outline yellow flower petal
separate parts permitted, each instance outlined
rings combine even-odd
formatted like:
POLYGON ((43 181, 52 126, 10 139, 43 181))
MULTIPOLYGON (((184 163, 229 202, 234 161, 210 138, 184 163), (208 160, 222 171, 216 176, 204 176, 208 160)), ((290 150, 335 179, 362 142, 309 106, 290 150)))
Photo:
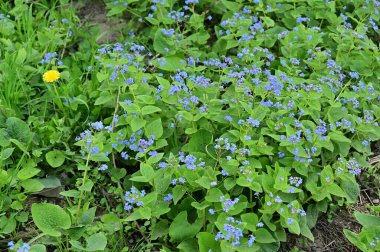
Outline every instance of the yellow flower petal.
POLYGON ((43 75, 43 81, 46 82, 51 83, 59 79, 60 77, 60 73, 56 70, 50 70, 46 72, 43 75))

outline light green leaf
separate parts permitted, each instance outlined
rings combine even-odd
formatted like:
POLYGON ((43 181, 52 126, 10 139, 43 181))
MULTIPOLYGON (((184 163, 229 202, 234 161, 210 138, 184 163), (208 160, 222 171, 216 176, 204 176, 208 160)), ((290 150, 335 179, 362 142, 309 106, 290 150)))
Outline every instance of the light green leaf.
POLYGON ((41 244, 36 244, 32 245, 29 251, 30 252, 46 252, 46 248, 45 245, 41 244))
POLYGON ((106 247, 107 243, 107 239, 105 235, 101 233, 96 233, 98 234, 94 234, 87 238, 86 239, 87 244, 86 251, 104 251, 104 250, 106 247))
POLYGON ((202 129, 201 129, 191 136, 191 138, 189 142, 189 147, 188 147, 190 152, 205 152, 205 149, 207 145, 211 143, 213 137, 212 133, 206 130, 202 129))
POLYGON ((173 200, 174 204, 178 204, 176 203, 183 197, 187 190, 185 189, 188 189, 184 186, 180 185, 176 185, 173 189, 173 200))
POLYGON ((32 135, 30 131, 29 127, 26 122, 14 117, 11 117, 7 119, 6 124, 7 126, 6 131, 11 139, 12 138, 13 138, 25 144, 28 144, 31 139, 32 135))
POLYGON ((135 132, 141 128, 145 126, 146 122, 146 121, 140 118, 137 117, 132 119, 130 124, 133 131, 135 132))
POLYGON ((59 167, 63 164, 65 160, 65 156, 64 155, 61 151, 57 150, 53 150, 55 151, 51 151, 47 153, 46 154, 46 159, 49 165, 55 168, 59 167))
POLYGON ((181 211, 175 218, 171 224, 169 228, 169 234, 171 238, 175 241, 182 241, 186 239, 193 238, 198 233, 202 226, 202 220, 201 218, 197 218, 195 222, 196 223, 190 224, 187 219, 187 215, 188 215, 186 211, 181 211))
POLYGON ((144 106, 141 110, 142 114, 145 115, 151 114, 157 112, 161 111, 162 110, 158 107, 149 105, 148 106, 144 106))
POLYGON ((147 136, 154 135, 156 140, 157 139, 159 138, 163 135, 163 131, 162 122, 160 118, 149 123, 146 127, 145 133, 147 136))
POLYGON ((271 233, 267 230, 263 228, 258 228, 260 229, 257 229, 255 233, 254 233, 256 237, 256 241, 260 243, 269 243, 276 242, 276 241, 273 237, 271 233))
POLYGON ((32 217, 35 224, 40 230, 49 235, 57 237, 61 235, 61 230, 70 228, 71 224, 71 219, 68 213, 67 213, 59 206, 53 204, 47 203, 36 203, 31 206, 32 217))
POLYGON ((199 252, 207 252, 211 250, 211 251, 215 252, 219 252, 221 251, 219 243, 216 241, 215 240, 215 235, 212 234, 207 232, 201 232, 198 234, 198 238, 199 252))
POLYGON ((25 180, 33 177, 38 174, 41 170, 37 168, 33 167, 27 166, 23 168, 17 173, 17 177, 21 180, 25 180))
POLYGON ((362 213, 357 211, 355 211, 354 214, 355 217, 362 226, 380 226, 380 217, 375 216, 367 214, 362 213))

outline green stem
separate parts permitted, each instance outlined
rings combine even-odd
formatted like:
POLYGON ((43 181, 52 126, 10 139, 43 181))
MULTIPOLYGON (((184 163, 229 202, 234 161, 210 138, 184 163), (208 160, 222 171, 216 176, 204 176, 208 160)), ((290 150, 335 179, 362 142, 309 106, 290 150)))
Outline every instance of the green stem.
MULTIPOLYGON (((79 219, 80 212, 82 200, 84 195, 84 191, 82 189, 80 195, 80 197, 79 198, 77 212, 76 221, 80 220, 79 219)), ((84 174, 82 182, 82 187, 84 186, 87 179, 87 176, 88 170, 87 168, 84 172, 84 174)), ((86 167, 88 167, 89 162, 91 154, 90 152, 89 152, 86 162, 86 167)))
POLYGON ((29 241, 28 243, 31 244, 35 241, 46 235, 45 233, 42 233, 40 234, 34 238, 29 241))

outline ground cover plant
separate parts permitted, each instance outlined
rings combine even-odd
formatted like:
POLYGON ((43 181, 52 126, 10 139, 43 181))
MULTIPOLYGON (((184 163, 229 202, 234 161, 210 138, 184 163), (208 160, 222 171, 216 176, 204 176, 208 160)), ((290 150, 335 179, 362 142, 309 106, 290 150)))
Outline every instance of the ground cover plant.
MULTIPOLYGON (((126 0, 102 2, 109 19, 120 19, 115 42, 97 43, 107 37, 107 32, 79 17, 80 8, 90 8, 97 1, 41 0, 0 1, 0 225, 0 249, 13 251, 277 251, 294 234, 311 242, 315 239, 312 232, 320 216, 340 207, 349 206, 357 202, 363 177, 374 178, 374 191, 378 190, 378 175, 367 159, 372 156, 374 143, 380 139, 379 119, 380 115, 379 2, 375 0, 336 1, 320 0, 295 1, 291 0, 126 0)), ((363 227, 360 233, 344 230, 348 240, 364 251, 380 251, 380 232, 374 222, 378 222, 378 207, 372 207, 372 215, 356 212, 354 216, 363 227)))

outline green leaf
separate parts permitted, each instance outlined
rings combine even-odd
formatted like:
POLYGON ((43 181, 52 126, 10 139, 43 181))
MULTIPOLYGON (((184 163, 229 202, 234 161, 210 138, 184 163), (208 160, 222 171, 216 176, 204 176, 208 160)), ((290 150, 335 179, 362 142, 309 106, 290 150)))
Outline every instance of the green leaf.
POLYGON ((354 214, 355 217, 359 223, 363 226, 380 226, 380 217, 375 216, 367 214, 361 213, 362 212, 355 211, 354 214))
POLYGON ((61 230, 70 228, 71 224, 71 220, 69 214, 64 211, 61 207, 53 204, 47 203, 36 203, 31 206, 32 217, 35 224, 41 231, 49 235, 57 237, 61 235, 61 230))
POLYGON ((5 131, 7 130, 3 128, 1 129, 0 130, 0 146, 5 147, 9 146, 11 142, 10 141, 10 137, 7 131, 5 131))
POLYGON ((15 218, 10 217, 9 219, 5 216, 1 216, 0 219, 0 229, 1 233, 5 234, 9 234, 15 231, 17 223, 15 218))
POLYGON ((256 239, 257 242, 262 243, 272 243, 277 241, 273 238, 273 237, 271 233, 267 230, 263 228, 258 228, 255 233, 256 239))
POLYGON ((145 134, 149 137, 150 135, 154 135, 156 140, 157 139, 159 138, 163 135, 163 131, 162 122, 160 118, 149 123, 146 127, 145 134))
POLYGON ((196 183, 204 188, 209 189, 210 189, 211 185, 210 187, 211 180, 208 177, 204 176, 200 177, 199 179, 195 180, 196 183))
POLYGON ((267 27, 273 27, 275 23, 271 18, 267 17, 260 17, 264 22, 265 23, 267 27))
POLYGON ((195 208, 195 209, 202 210, 210 206, 210 203, 206 202, 208 201, 204 201, 200 203, 199 203, 195 201, 191 203, 191 206, 195 208))
POLYGON ((25 61, 27 54, 26 49, 24 48, 20 48, 17 54, 17 56, 15 60, 15 63, 19 65, 23 63, 25 61))
POLYGON ((81 191, 90 192, 92 189, 94 184, 95 183, 90 180, 88 180, 85 182, 86 183, 82 185, 77 188, 81 191))
POLYGON ((60 192, 60 195, 67 197, 79 198, 80 194, 80 192, 76 190, 70 190, 66 191, 60 192))
POLYGON ((347 229, 345 229, 343 230, 344 234, 349 241, 353 244, 359 248, 363 251, 366 251, 367 249, 367 248, 365 244, 361 242, 357 234, 347 229))
POLYGON ((229 191, 236 185, 236 183, 235 179, 231 178, 226 178, 228 179, 225 179, 223 184, 226 190, 229 191))
POLYGON ((240 9, 241 5, 238 3, 234 1, 221 0, 223 1, 221 1, 222 3, 227 9, 232 11, 233 12, 238 12, 240 9))
POLYGON ((20 203, 22 202, 17 201, 13 201, 11 205, 10 206, 12 209, 17 210, 22 210, 23 208, 22 204, 20 203))
POLYGON ((94 106, 95 104, 95 106, 105 104, 110 102, 113 101, 114 97, 110 93, 106 92, 102 92, 100 96, 96 99, 94 106))
POLYGON ((321 173, 321 181, 322 185, 325 185, 330 184, 334 182, 334 176, 332 171, 331 166, 327 165, 329 166, 325 166, 321 173))
POLYGON ((153 25, 158 26, 159 25, 159 21, 156 19, 149 17, 145 17, 145 19, 153 25))
POLYGON ((199 15, 195 13, 190 17, 189 23, 193 28, 198 29, 202 27, 203 27, 204 19, 205 18, 201 15, 199 15))
POLYGON ((164 35, 161 30, 162 29, 157 29, 156 33, 155 34, 153 43, 153 47, 155 51, 160 53, 161 54, 166 55, 168 54, 167 49, 171 49, 171 51, 174 47, 174 43, 172 39, 168 36, 164 35))
POLYGON ((89 209, 88 210, 83 212, 80 217, 79 222, 80 224, 84 225, 88 225, 92 223, 95 217, 96 207, 93 207, 89 209))
POLYGON ((158 107, 149 105, 148 106, 144 106, 141 110, 142 114, 145 115, 151 114, 156 112, 160 112, 162 110, 158 107))
POLYGON ((336 184, 332 184, 328 186, 327 185, 327 189, 330 194, 341 197, 345 197, 347 196, 345 192, 336 184))
POLYGON ((49 175, 45 178, 40 178, 37 180, 43 184, 45 189, 48 189, 57 188, 61 186, 61 181, 55 176, 49 175))
POLYGON ((198 217, 194 224, 189 223, 187 219, 187 215, 188 215, 186 211, 181 211, 175 218, 171 224, 169 228, 169 234, 173 241, 182 241, 186 239, 193 238, 198 233, 202 226, 202 219, 198 217))
POLYGON ((142 218, 146 219, 150 219, 151 217, 151 212, 152 212, 150 207, 144 206, 142 208, 141 206, 138 210, 140 213, 142 217, 142 218))
POLYGON ((148 164, 144 163, 141 163, 140 166, 140 171, 142 175, 143 176, 149 181, 153 179, 154 175, 154 171, 153 167, 148 164))
POLYGON ((97 78, 99 82, 101 82, 108 78, 108 75, 103 73, 98 72, 96 75, 97 78))
POLYGON ((6 122, 6 127, 7 125, 6 131, 10 138, 13 138, 25 144, 28 144, 31 139, 32 135, 30 131, 29 127, 26 122, 14 117, 9 117, 6 122))
POLYGON ((85 250, 88 251, 104 251, 104 250, 106 247, 107 243, 107 239, 105 235, 101 233, 96 233, 98 234, 94 234, 89 237, 86 238, 87 246, 85 250))
POLYGON ((46 160, 50 166, 54 167, 55 168, 59 167, 63 164, 65 160, 65 156, 64 155, 61 151, 57 150, 53 150, 55 151, 51 151, 47 153, 46 154, 46 160))
POLYGON ((169 233, 169 221, 164 219, 154 225, 151 232, 151 236, 152 240, 154 240, 158 238, 163 237, 169 233))
POLYGON ((319 213, 316 205, 314 204, 312 204, 307 207, 307 214, 306 216, 307 220, 307 224, 309 228, 313 228, 316 224, 318 219, 318 215, 319 213))
POLYGON ((174 204, 178 204, 176 203, 183 197, 187 190, 188 189, 184 186, 180 185, 176 185, 173 189, 173 200, 174 204))
POLYGON ((135 132, 141 128, 145 126, 146 122, 145 120, 137 117, 132 119, 130 124, 133 131, 135 132))
POLYGON ((41 170, 33 167, 27 166, 23 168, 17 173, 17 177, 21 180, 25 180, 33 177, 38 174, 41 170))
POLYGON ((5 185, 6 182, 8 178, 8 174, 7 171, 1 169, 0 172, 0 190, 4 184, 5 185))
POLYGON ((217 188, 213 188, 208 191, 206 197, 205 195, 205 199, 209 202, 220 202, 220 197, 224 195, 223 194, 221 190, 217 188))
POLYGON ((21 186, 24 188, 26 192, 36 192, 41 191, 44 187, 44 185, 36 179, 29 179, 22 181, 21 186))
POLYGON ((181 251, 186 252, 190 252, 197 251, 198 250, 197 241, 195 238, 191 238, 193 239, 188 239, 181 242, 177 247, 181 251))
POLYGON ((256 225, 258 222, 258 218, 256 214, 252 213, 245 213, 247 214, 242 214, 241 217, 242 221, 247 223, 246 228, 251 231, 253 232, 256 231, 256 225))
POLYGON ((178 69, 181 70, 185 68, 186 66, 186 61, 178 57, 174 56, 168 56, 170 57, 165 57, 166 64, 161 65, 160 63, 158 66, 158 68, 162 70, 174 72, 178 70, 178 69))
POLYGON ((219 243, 216 241, 215 240, 215 235, 212 234, 207 232, 201 232, 198 234, 198 238, 199 252, 207 252, 211 250, 211 251, 215 252, 219 252, 221 251, 219 243))
POLYGON ((46 252, 46 248, 45 245, 41 244, 36 244, 32 245, 29 251, 30 252, 46 252))
POLYGON ((339 132, 340 133, 335 132, 331 132, 329 135, 330 139, 335 142, 336 142, 339 148, 340 153, 344 156, 346 156, 348 153, 351 146, 350 147, 351 140, 346 137, 341 133, 339 132))
POLYGON ((199 130, 194 134, 191 137, 188 148, 190 152, 205 152, 205 149, 207 145, 211 143, 213 137, 212 133, 206 130, 202 129, 200 130, 199 130))
POLYGON ((9 158, 12 154, 14 150, 14 148, 7 148, 5 149, 1 152, 0 159, 5 160, 9 158))
POLYGON ((356 179, 352 179, 348 176, 346 175, 342 175, 344 176, 341 176, 342 181, 341 183, 341 187, 345 192, 347 196, 347 201, 350 203, 356 203, 360 193, 360 188, 358 184, 355 180, 356 179))
POLYGON ((291 224, 287 224, 288 228, 291 233, 299 235, 301 232, 300 226, 297 220, 295 218, 294 220, 291 224))

